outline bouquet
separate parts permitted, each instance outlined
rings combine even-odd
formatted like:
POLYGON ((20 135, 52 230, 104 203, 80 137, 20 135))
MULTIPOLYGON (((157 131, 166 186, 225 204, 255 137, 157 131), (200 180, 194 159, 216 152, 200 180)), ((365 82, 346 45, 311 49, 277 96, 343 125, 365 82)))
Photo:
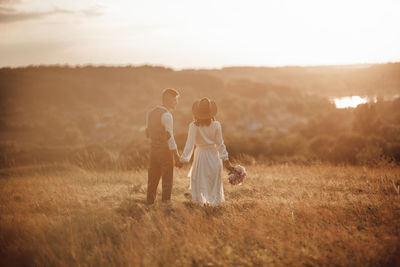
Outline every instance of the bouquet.
POLYGON ((229 183, 233 185, 236 185, 241 184, 246 177, 247 175, 247 173, 244 167, 240 165, 236 165, 238 166, 235 166, 233 172, 230 173, 228 177, 229 183))

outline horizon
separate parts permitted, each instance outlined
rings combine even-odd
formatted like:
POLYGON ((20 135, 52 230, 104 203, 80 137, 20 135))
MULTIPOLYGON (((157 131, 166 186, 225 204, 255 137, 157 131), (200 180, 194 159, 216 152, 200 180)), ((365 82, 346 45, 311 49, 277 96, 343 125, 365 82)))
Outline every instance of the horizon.
POLYGON ((257 65, 230 65, 218 67, 204 67, 194 68, 190 67, 184 68, 175 68, 171 66, 164 65, 150 64, 94 64, 90 63, 78 64, 62 64, 58 63, 50 64, 31 64, 15 66, 1 66, 0 64, 0 69, 18 69, 40 67, 58 67, 79 68, 92 67, 123 68, 130 67, 134 68, 147 67, 161 68, 170 69, 174 71, 203 70, 220 70, 234 68, 300 68, 354 68, 366 68, 375 65, 400 64, 400 61, 386 61, 388 62, 364 63, 335 64, 319 65, 257 65))
POLYGON ((381 64, 400 61, 400 35, 396 25, 400 25, 400 20, 396 12, 400 7, 400 3, 391 0, 379 1, 337 1, 333 3, 323 3, 313 0, 299 2, 293 1, 251 1, 245 4, 238 1, 209 1, 197 3, 176 0, 166 3, 156 0, 146 2, 121 0, 115 1, 102 0, 96 2, 84 0, 77 3, 60 0, 49 1, 0 0, 0 67, 21 67, 31 65, 147 65, 164 66, 175 70, 192 69, 218 69, 233 66, 273 67, 298 66, 302 67, 319 66, 373 64, 381 64))

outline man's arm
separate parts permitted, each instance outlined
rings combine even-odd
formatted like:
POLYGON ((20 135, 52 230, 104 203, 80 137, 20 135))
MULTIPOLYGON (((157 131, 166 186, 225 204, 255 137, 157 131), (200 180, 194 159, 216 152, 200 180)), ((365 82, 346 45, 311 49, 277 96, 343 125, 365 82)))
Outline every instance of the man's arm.
POLYGON ((177 146, 174 138, 173 131, 173 121, 172 114, 168 112, 165 112, 162 116, 162 124, 164 125, 165 129, 169 134, 170 138, 168 140, 168 144, 170 151, 177 150, 177 146))
POLYGON ((168 144, 169 148, 173 153, 176 167, 181 167, 184 164, 180 163, 180 157, 174 137, 173 132, 173 118, 171 113, 167 112, 165 112, 162 116, 162 124, 164 125, 165 129, 169 134, 170 138, 168 140, 168 144))

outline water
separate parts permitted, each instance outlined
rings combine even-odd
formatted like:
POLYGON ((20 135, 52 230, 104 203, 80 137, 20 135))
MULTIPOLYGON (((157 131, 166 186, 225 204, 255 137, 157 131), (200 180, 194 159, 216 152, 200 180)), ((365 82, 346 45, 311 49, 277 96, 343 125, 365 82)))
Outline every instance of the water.
POLYGON ((355 96, 339 97, 331 98, 331 101, 335 103, 336 108, 340 109, 343 108, 354 108, 361 104, 364 104, 370 102, 374 103, 378 101, 379 98, 379 101, 391 101, 397 98, 400 98, 400 94, 394 94, 392 95, 388 95, 379 97, 375 96, 369 96, 363 97, 359 96, 355 96))
POLYGON ((335 104, 336 108, 354 108, 361 104, 363 104, 368 102, 372 99, 367 98, 369 97, 351 96, 346 97, 334 98, 333 100, 335 104))

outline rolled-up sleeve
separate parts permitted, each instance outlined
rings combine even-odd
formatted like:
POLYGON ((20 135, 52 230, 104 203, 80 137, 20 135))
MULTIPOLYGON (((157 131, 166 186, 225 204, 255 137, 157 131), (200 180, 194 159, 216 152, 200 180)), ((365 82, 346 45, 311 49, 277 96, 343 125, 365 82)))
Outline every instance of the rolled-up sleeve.
POLYGON ((227 160, 229 159, 227 150, 226 149, 222 135, 222 128, 220 123, 218 122, 217 123, 216 143, 217 149, 218 150, 220 158, 223 160, 227 160))
POLYGON ((176 150, 177 148, 177 146, 174 138, 173 129, 173 118, 171 113, 169 112, 165 112, 162 116, 162 123, 164 126, 166 131, 169 133, 170 137, 168 140, 168 145, 170 150, 176 150))

